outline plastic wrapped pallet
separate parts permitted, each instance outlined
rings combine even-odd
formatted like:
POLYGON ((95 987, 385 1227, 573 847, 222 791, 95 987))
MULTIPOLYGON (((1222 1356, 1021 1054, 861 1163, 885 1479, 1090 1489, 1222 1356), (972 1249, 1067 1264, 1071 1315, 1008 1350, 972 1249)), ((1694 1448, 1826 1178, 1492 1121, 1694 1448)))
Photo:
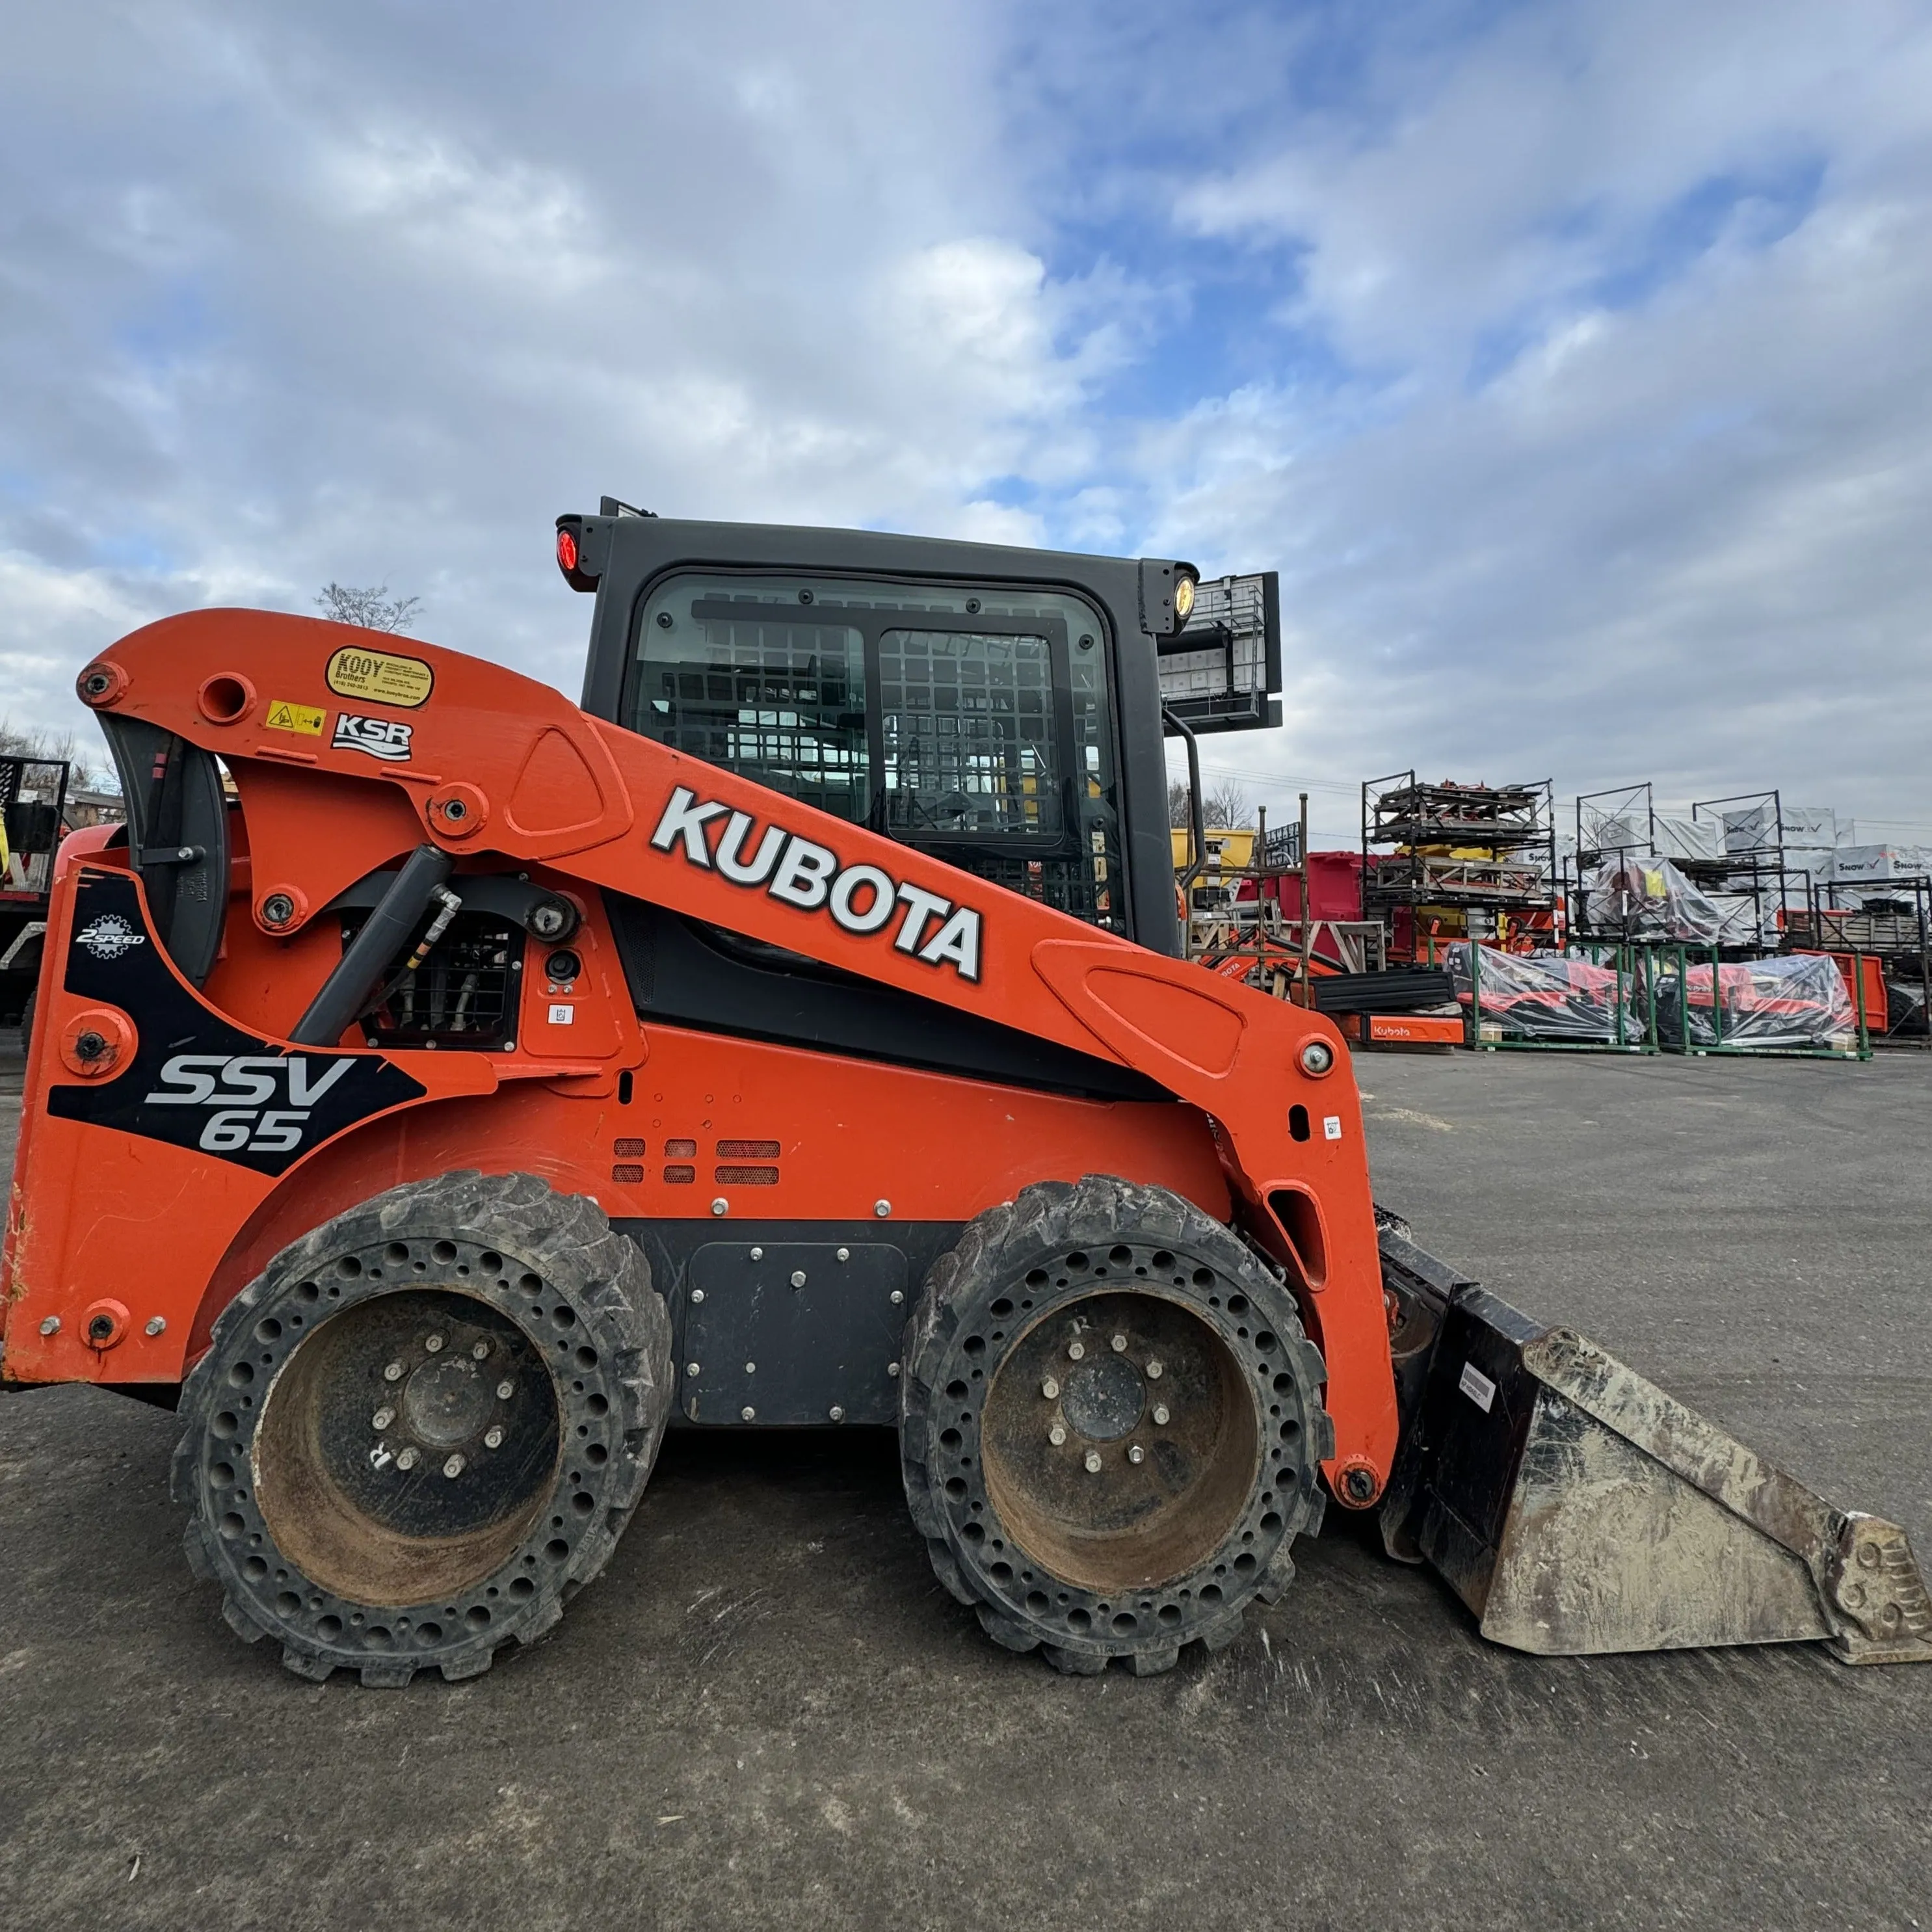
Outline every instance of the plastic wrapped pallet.
MULTIPOLYGON (((1479 950, 1480 1024, 1486 1035, 1493 1028, 1497 1037, 1577 1045, 1635 1044, 1643 1037, 1642 1023, 1633 1004, 1634 982, 1626 980, 1622 990, 1622 1030, 1618 1031, 1618 979, 1614 969, 1557 954, 1511 954, 1484 946, 1479 950)), ((1472 994, 1469 946, 1460 941, 1447 948, 1443 958, 1460 1005, 1466 1014, 1472 994)))
MULTIPOLYGON (((1714 969, 1719 1012, 1713 1013, 1713 965, 1692 962, 1688 965, 1688 1043, 1694 1049, 1722 1045, 1744 1049, 1850 1051, 1857 1046, 1857 1016, 1839 968, 1828 956, 1798 954, 1744 962, 1719 964, 1714 969)), ((1686 1031, 1682 988, 1676 974, 1661 974, 1656 982, 1658 1041, 1667 1049, 1681 1046, 1686 1031)))
POLYGON ((1718 908, 1668 859, 1631 859, 1598 867, 1586 882, 1586 910, 1592 932, 1622 933, 1634 938, 1669 940, 1708 944, 1717 942, 1725 922, 1718 908))
POLYGON ((1886 989, 1888 1021, 1886 1038, 1924 1038, 1928 1032, 1924 986, 1921 980, 1894 976, 1888 980, 1886 989))
POLYGON ((1916 846, 1874 845, 1840 847, 1832 855, 1831 878, 1834 883, 1851 884, 1907 878, 1925 872, 1927 856, 1916 846))
POLYGON ((1725 946, 1744 947, 1756 946, 1767 938, 1760 930, 1761 908, 1759 901, 1750 894, 1714 892, 1708 896, 1718 919, 1715 942, 1725 946))
POLYGON ((1672 861, 1714 862, 1721 856, 1722 830, 1715 818, 1695 818, 1688 814, 1660 812, 1654 814, 1654 849, 1660 856, 1672 861))

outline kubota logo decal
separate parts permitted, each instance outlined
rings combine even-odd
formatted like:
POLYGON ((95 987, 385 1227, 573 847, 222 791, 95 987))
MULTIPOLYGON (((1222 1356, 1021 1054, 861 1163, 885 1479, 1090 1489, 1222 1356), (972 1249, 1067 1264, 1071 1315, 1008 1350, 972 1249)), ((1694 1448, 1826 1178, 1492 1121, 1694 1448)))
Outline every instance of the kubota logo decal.
POLYGON ((834 851, 774 824, 766 826, 754 843, 754 820, 750 814, 718 801, 700 801, 694 791, 682 785, 674 790, 650 842, 654 849, 665 853, 680 848, 686 861, 746 889, 761 889, 775 899, 806 910, 826 910, 842 931, 862 937, 892 927, 892 946, 934 968, 949 967, 968 982, 978 982, 980 972, 982 922, 980 913, 912 884, 896 882, 883 868, 868 863, 843 865, 834 851), (710 829, 722 819, 714 840, 710 829))
POLYGON ((304 1057, 186 1054, 169 1058, 159 1074, 160 1085, 145 1096, 146 1106, 199 1106, 212 1109, 196 1142, 200 1148, 214 1152, 286 1153, 299 1148, 314 1106, 350 1070, 352 1063, 348 1058, 310 1060, 304 1057))

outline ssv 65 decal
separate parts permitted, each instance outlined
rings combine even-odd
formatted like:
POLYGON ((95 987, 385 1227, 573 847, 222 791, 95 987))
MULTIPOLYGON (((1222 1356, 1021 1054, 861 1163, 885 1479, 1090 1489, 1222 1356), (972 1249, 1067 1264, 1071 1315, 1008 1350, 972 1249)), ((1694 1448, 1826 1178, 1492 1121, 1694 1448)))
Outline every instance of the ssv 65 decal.
POLYGON ((688 863, 716 872, 733 884, 748 890, 763 890, 770 897, 806 911, 824 911, 845 932, 861 936, 891 932, 892 946, 935 968, 949 968, 970 983, 980 979, 982 914, 913 884, 898 882, 881 867, 868 863, 844 865, 833 850, 774 824, 758 830, 752 815, 681 786, 674 790, 651 837, 650 845, 659 852, 680 851, 688 863))
POLYGON ((146 921, 133 881, 124 873, 86 868, 77 884, 74 940, 65 961, 63 982, 67 992, 120 1009, 134 1024, 137 1042, 134 1056, 109 1079, 52 1084, 46 1102, 51 1115, 115 1129, 276 1175, 322 1142, 366 1118, 422 1096, 424 1088, 380 1054, 289 1050, 239 1029, 198 1000, 175 976, 146 921), (113 933, 116 945, 86 943, 88 934, 113 933))
POLYGON ((145 1106, 192 1106, 208 1110, 196 1143, 202 1150, 290 1152, 299 1147, 317 1103, 352 1069, 350 1058, 185 1054, 172 1056, 162 1066, 158 1087, 145 1096, 145 1106))

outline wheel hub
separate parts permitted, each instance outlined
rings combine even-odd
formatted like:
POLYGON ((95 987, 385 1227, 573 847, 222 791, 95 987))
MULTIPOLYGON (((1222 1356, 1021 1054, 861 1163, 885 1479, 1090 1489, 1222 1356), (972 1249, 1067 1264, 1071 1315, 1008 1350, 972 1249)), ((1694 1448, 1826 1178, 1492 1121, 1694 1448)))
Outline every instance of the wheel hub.
POLYGON ((1138 1368, 1123 1355, 1111 1354, 1081 1361, 1066 1377, 1061 1409, 1069 1425, 1082 1436, 1095 1442, 1112 1442, 1130 1432, 1140 1420, 1146 1406, 1146 1384, 1138 1368))
POLYGON ((402 1402, 403 1418, 409 1432, 424 1445, 452 1449, 481 1436, 490 1425, 498 1406, 492 1388, 496 1378, 467 1352, 454 1358, 445 1355, 432 1358, 408 1377, 402 1402))
POLYGON ((1255 1401, 1231 1352, 1208 1325, 1180 1303, 1150 1292, 1104 1292, 1063 1305, 1016 1339, 987 1391, 981 1443, 988 1499, 1021 1542, 1062 1576, 1098 1590, 1112 1591, 1158 1583, 1192 1568, 1227 1536, 1243 1510, 1260 1464, 1261 1442, 1255 1401))
POLYGON ((557 1393, 548 1368, 515 1324, 482 1301, 460 1293, 419 1289, 377 1296, 335 1316, 296 1350, 267 1402, 259 1441, 260 1502, 272 1532, 309 1575, 344 1597, 372 1603, 407 1604, 455 1585, 451 1580, 492 1566, 518 1540, 554 1482, 560 1445, 557 1393))

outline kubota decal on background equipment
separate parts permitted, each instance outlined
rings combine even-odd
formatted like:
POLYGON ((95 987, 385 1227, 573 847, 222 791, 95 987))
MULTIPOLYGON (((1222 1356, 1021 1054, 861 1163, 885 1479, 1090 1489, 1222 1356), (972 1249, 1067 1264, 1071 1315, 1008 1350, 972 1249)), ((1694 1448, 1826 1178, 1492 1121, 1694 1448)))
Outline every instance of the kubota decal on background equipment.
POLYGON ((754 818, 720 801, 700 801, 693 790, 680 785, 674 790, 649 842, 658 852, 680 850, 686 861, 746 889, 763 888, 772 898, 806 910, 825 910, 844 932, 860 936, 879 933, 898 919, 891 942, 895 948, 935 968, 950 967, 969 983, 980 979, 982 914, 913 884, 897 882, 883 868, 868 863, 844 865, 833 850, 776 824, 767 825, 753 846, 754 818), (707 828, 722 817, 724 822, 713 843, 707 828))
POLYGON ((237 1028, 196 999, 173 974, 146 923, 133 880, 123 873, 84 869, 76 886, 74 943, 66 958, 64 985, 68 993, 125 1012, 136 1029, 136 1051, 112 1078, 54 1083, 46 1095, 49 1114, 197 1150, 267 1174, 279 1174, 318 1144, 370 1115, 421 1096, 426 1089, 380 1054, 291 1050, 237 1028))

